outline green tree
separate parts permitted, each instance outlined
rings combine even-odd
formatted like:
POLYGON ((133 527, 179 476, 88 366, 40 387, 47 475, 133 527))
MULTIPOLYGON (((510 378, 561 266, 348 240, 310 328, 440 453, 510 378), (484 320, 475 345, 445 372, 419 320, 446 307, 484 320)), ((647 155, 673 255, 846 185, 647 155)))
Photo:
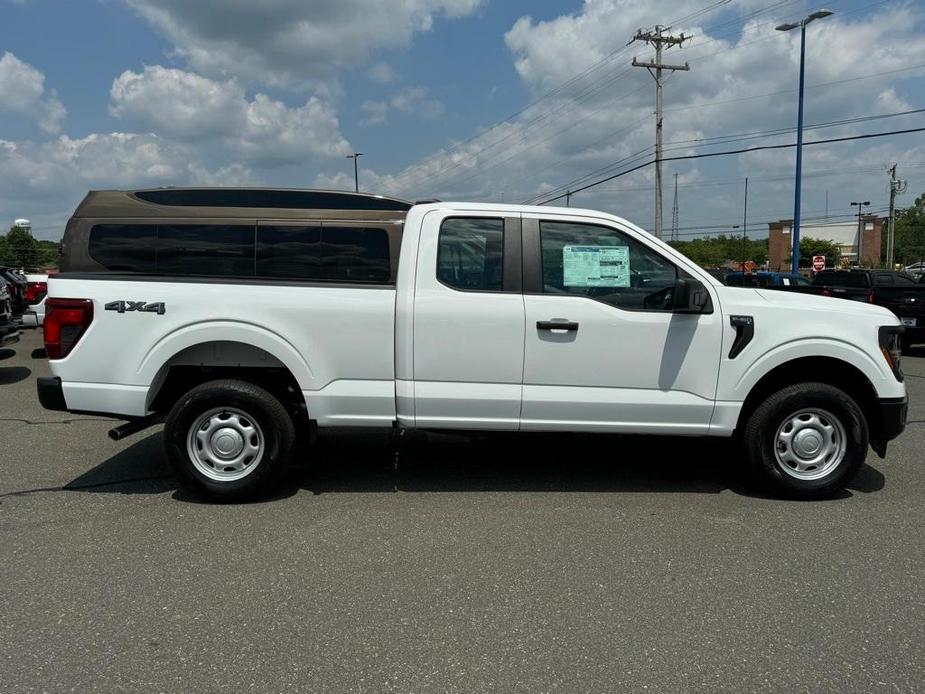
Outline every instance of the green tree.
POLYGON ((60 244, 52 241, 44 240, 38 240, 38 257, 36 265, 39 268, 57 268, 60 261, 60 244))
MULTIPOLYGON (((841 261, 841 250, 839 246, 831 241, 804 237, 800 239, 800 267, 811 268, 813 256, 820 255, 825 256, 827 267, 837 267, 841 261)), ((790 262, 789 253, 785 264, 789 266, 790 262)))
POLYGON ((5 235, 0 235, 0 265, 12 265, 14 260, 10 254, 5 235))
MULTIPOLYGON (((911 207, 896 210, 895 221, 894 257, 896 262, 906 265, 925 260, 925 193, 917 197, 911 207)), ((884 244, 886 241, 886 234, 884 234, 884 244)))
POLYGON ((741 235, 719 236, 699 238, 687 241, 677 241, 671 242, 672 246, 696 263, 704 267, 719 267, 729 264, 739 265, 745 261, 751 260, 760 266, 768 260, 767 239, 755 239, 747 238, 743 239, 741 235))
POLYGON ((34 269, 38 262, 39 252, 38 243, 26 228, 13 226, 5 236, 6 254, 10 260, 10 264, 14 266, 29 269, 34 269))

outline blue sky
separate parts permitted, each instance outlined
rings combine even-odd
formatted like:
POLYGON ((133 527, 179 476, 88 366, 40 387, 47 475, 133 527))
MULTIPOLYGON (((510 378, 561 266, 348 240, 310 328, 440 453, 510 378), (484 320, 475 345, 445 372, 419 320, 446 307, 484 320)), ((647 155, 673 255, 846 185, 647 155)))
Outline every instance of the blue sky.
MULTIPOLYGON (((39 237, 59 238, 67 217, 88 189, 194 184, 250 184, 350 188, 353 182, 348 150, 360 149, 362 188, 401 196, 525 201, 619 161, 610 171, 621 172, 652 144, 654 87, 645 70, 629 68, 631 57, 648 58, 651 51, 642 45, 624 46, 637 28, 676 20, 675 29, 694 35, 690 43, 665 55, 674 62, 689 60, 692 70, 669 77, 665 90, 665 138, 675 155, 711 151, 704 138, 762 133, 727 147, 790 142, 795 122, 797 37, 773 31, 774 24, 803 16, 819 6, 805 0, 673 0, 669 2, 474 0, 265 0, 259 4, 243 0, 0 0, 0 220, 29 216, 39 237)), ((925 2, 832 0, 834 16, 809 27, 807 125, 873 117, 807 132, 807 140, 924 126, 923 114, 891 115, 925 107, 925 2)), ((766 221, 791 215, 793 153, 787 150, 665 164, 665 220, 670 225, 673 173, 678 172, 682 234, 721 232, 741 218, 741 189, 748 175, 754 236, 766 233, 766 221)), ((887 202, 886 166, 895 161, 913 192, 925 192, 925 134, 806 148, 803 216, 823 216, 827 192, 831 216, 850 214, 850 200, 871 200, 878 210, 887 202)), ((573 205, 602 208, 652 228, 652 166, 574 196, 573 205)))

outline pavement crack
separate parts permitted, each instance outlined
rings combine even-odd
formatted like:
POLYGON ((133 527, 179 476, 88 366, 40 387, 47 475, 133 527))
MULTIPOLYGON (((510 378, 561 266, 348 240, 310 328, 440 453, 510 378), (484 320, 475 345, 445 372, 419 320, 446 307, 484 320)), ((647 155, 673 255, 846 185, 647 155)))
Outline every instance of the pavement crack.
POLYGON ((3 493, 0 493, 0 499, 22 496, 38 493, 52 493, 57 492, 80 491, 108 486, 112 486, 124 484, 170 479, 172 476, 168 474, 163 475, 149 476, 104 481, 79 485, 69 484, 61 486, 40 487, 3 493))
POLYGON ((31 420, 23 418, 10 418, 0 417, 0 422, 7 422, 20 423, 30 425, 59 424, 68 424, 76 422, 109 422, 114 420, 103 418, 72 418, 60 420, 31 420))

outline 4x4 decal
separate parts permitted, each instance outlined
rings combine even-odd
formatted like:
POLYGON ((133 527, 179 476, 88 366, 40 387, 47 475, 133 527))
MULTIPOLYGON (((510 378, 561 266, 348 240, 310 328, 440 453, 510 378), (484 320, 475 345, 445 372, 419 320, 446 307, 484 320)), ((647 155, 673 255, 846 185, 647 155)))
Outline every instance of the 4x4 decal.
POLYGON ((104 309, 108 311, 115 311, 122 313, 135 311, 156 313, 159 315, 165 315, 165 304, 162 302, 154 302, 150 303, 142 301, 126 301, 121 300, 110 302, 105 304, 104 309))

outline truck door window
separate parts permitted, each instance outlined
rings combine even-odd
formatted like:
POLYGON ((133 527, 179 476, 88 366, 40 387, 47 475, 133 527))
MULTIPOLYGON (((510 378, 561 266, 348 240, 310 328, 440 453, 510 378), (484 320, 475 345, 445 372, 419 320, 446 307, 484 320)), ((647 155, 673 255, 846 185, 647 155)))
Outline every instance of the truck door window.
POLYGON ((638 310, 669 311, 671 306, 671 295, 678 273, 676 266, 655 252, 616 229, 599 225, 540 221, 543 293, 552 294, 577 294, 598 300, 623 309, 638 310))
POLYGON ((504 224, 502 219, 480 218, 448 218, 442 222, 438 242, 437 265, 437 279, 445 285, 458 289, 472 291, 503 291, 503 264, 504 224))

